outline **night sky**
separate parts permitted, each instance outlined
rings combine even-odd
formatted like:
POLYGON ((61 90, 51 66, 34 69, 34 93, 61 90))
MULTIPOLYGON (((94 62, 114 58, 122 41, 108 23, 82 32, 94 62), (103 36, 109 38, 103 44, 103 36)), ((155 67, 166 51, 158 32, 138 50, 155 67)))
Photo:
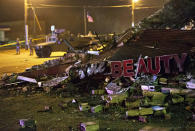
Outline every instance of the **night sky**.
MULTIPOLYGON (((87 10, 94 20, 94 23, 88 23, 88 30, 96 31, 100 33, 121 32, 128 28, 130 26, 131 18, 131 7, 123 7, 119 8, 103 7, 106 6, 111 6, 126 5, 131 4, 130 0, 31 0, 32 4, 37 7, 42 7, 36 9, 37 14, 40 20, 44 20, 48 26, 52 25, 52 24, 56 25, 56 28, 64 28, 70 30, 75 33, 83 32, 83 5, 89 6, 87 10), (40 4, 51 5, 57 5, 57 7, 50 7, 44 8, 47 6, 40 6, 40 4), (79 6, 77 7, 67 7, 69 8, 62 7, 58 7, 63 5, 70 6, 79 6)), ((12 21, 19 20, 24 20, 24 0, 0 0, 0 22, 12 21)), ((135 10, 135 18, 136 22, 150 15, 157 10, 162 7, 164 0, 140 0, 136 5, 137 9, 139 6, 139 9, 135 10), (153 7, 146 9, 142 7, 153 7)), ((31 9, 29 9, 29 20, 33 19, 31 9)))

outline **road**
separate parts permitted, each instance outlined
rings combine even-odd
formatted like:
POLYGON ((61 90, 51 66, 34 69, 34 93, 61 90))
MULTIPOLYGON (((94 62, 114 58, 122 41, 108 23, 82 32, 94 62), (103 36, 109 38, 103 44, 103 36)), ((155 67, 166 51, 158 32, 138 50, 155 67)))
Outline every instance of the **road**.
POLYGON ((52 53, 50 58, 38 58, 34 52, 33 56, 28 55, 30 54, 29 50, 21 49, 21 53, 20 55, 16 55, 16 53, 15 49, 3 50, 1 48, 0 53, 0 77, 5 73, 9 74, 13 73, 17 73, 25 71, 26 68, 29 68, 33 66, 33 65, 37 65, 41 64, 45 61, 47 61, 53 59, 59 58, 59 57, 64 55, 64 52, 56 52, 52 53))

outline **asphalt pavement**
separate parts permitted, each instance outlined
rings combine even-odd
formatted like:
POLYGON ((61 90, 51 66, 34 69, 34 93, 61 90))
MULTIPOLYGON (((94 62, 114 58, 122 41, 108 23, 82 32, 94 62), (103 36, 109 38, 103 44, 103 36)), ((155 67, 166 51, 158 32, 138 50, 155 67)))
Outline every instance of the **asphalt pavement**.
POLYGON ((26 68, 29 68, 33 66, 34 65, 38 65, 44 63, 44 61, 47 61, 53 59, 59 58, 59 57, 64 55, 64 52, 54 52, 52 53, 50 58, 38 58, 34 52, 32 56, 30 56, 30 52, 29 50, 21 49, 20 54, 21 55, 16 55, 16 50, 14 49, 8 49, 2 50, 2 48, 1 47, 0 54, 0 77, 5 73, 9 74, 22 72, 25 71, 26 68))

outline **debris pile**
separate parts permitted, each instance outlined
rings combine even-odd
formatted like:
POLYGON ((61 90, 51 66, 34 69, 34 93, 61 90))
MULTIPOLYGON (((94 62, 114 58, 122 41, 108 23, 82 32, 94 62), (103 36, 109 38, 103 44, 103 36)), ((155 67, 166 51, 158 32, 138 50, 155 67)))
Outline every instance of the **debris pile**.
MULTIPOLYGON (((181 57, 176 55, 166 55, 166 58, 170 56, 168 60, 164 60, 163 64, 154 64, 152 67, 152 59, 148 57, 141 58, 141 54, 135 65, 132 60, 123 60, 123 67, 121 64, 122 62, 117 63, 116 61, 102 61, 94 63, 84 63, 81 59, 67 64, 63 63, 64 60, 62 58, 48 62, 45 62, 46 65, 53 65, 57 67, 64 64, 63 72, 54 76, 44 74, 40 77, 32 78, 18 74, 13 74, 9 76, 5 74, 2 78, 3 82, 2 87, 7 89, 14 94, 29 94, 44 91, 50 94, 55 94, 61 97, 73 97, 72 101, 59 103, 59 106, 64 112, 72 109, 93 115, 104 114, 108 114, 113 119, 135 119, 146 124, 152 118, 156 118, 172 119, 177 113, 172 110, 173 107, 179 107, 188 112, 188 116, 186 116, 188 120, 194 120, 195 108, 195 81, 194 58, 192 54, 188 55, 182 53, 181 57), (169 63, 174 70, 168 68, 169 63), (158 72, 154 71, 158 69, 157 65, 160 67, 158 72), (185 61, 189 62, 186 67, 185 61), (149 62, 151 66, 149 70, 149 62), (147 59, 147 64, 144 63, 147 59), (132 76, 132 71, 135 71, 132 76), (112 64, 118 64, 118 66, 112 64), (156 69, 153 68, 154 65, 156 69)), ((80 130, 99 129, 99 125, 95 122, 90 123, 80 123, 80 130)), ((49 112, 56 109, 46 105, 45 109, 37 112, 49 112)), ((155 57, 155 63, 159 60, 165 56, 155 57)), ((32 70, 28 72, 32 72, 35 70, 32 70)), ((40 69, 36 70, 41 72, 40 69)), ((50 69, 50 67, 44 67, 50 69)))
MULTIPOLYGON (((137 28, 127 31, 117 39, 114 35, 114 40, 109 44, 101 44, 101 49, 97 50, 79 51, 72 49, 74 52, 69 52, 62 57, 58 59, 47 61, 41 65, 36 65, 27 69, 22 73, 9 75, 3 74, 0 88, 7 89, 12 94, 16 95, 23 94, 29 95, 36 93, 45 92, 50 95, 56 95, 63 98, 72 98, 68 102, 62 101, 58 105, 63 112, 80 113, 98 118, 109 119, 113 120, 118 119, 136 120, 143 123, 147 123, 154 118, 159 118, 167 120, 174 118, 180 113, 184 120, 195 120, 195 73, 194 36, 195 32, 193 31, 194 27, 192 23, 189 31, 185 30, 165 30, 166 27, 177 28, 181 29, 187 22, 187 20, 179 21, 180 15, 177 15, 175 19, 171 21, 168 17, 172 18, 173 14, 169 12, 174 10, 180 14, 186 13, 183 6, 190 5, 190 10, 194 9, 194 2, 187 0, 177 0, 176 6, 181 5, 183 8, 182 12, 175 8, 173 0, 162 9, 152 16, 144 20, 139 25, 142 29, 141 31, 137 28), (142 30, 150 28, 156 28, 149 30, 142 30), (164 15, 168 12, 171 15, 164 15), (120 45, 127 43, 122 47, 120 45)), ((100 126, 98 122, 89 122, 83 121, 77 125, 79 129, 83 131, 92 130, 99 130, 100 126)), ((23 119, 19 121, 22 128, 36 128, 36 121, 28 119, 23 119)), ((36 111, 39 112, 51 112, 56 110, 51 106, 45 106, 44 110, 36 111)), ((188 17, 195 16, 193 10, 188 17)), ((69 130, 73 130, 71 126, 69 130)))

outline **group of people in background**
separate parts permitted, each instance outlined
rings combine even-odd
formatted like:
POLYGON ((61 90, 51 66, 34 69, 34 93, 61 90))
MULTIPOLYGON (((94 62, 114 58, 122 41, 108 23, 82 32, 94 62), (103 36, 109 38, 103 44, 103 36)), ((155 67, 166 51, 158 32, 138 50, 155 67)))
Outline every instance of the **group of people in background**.
MULTIPOLYGON (((28 45, 25 45, 25 50, 31 49, 30 50, 30 56, 33 55, 33 48, 32 44, 33 44, 32 38, 30 38, 28 45)), ((18 37, 16 40, 16 55, 19 55, 20 53, 21 45, 20 40, 18 37)))

